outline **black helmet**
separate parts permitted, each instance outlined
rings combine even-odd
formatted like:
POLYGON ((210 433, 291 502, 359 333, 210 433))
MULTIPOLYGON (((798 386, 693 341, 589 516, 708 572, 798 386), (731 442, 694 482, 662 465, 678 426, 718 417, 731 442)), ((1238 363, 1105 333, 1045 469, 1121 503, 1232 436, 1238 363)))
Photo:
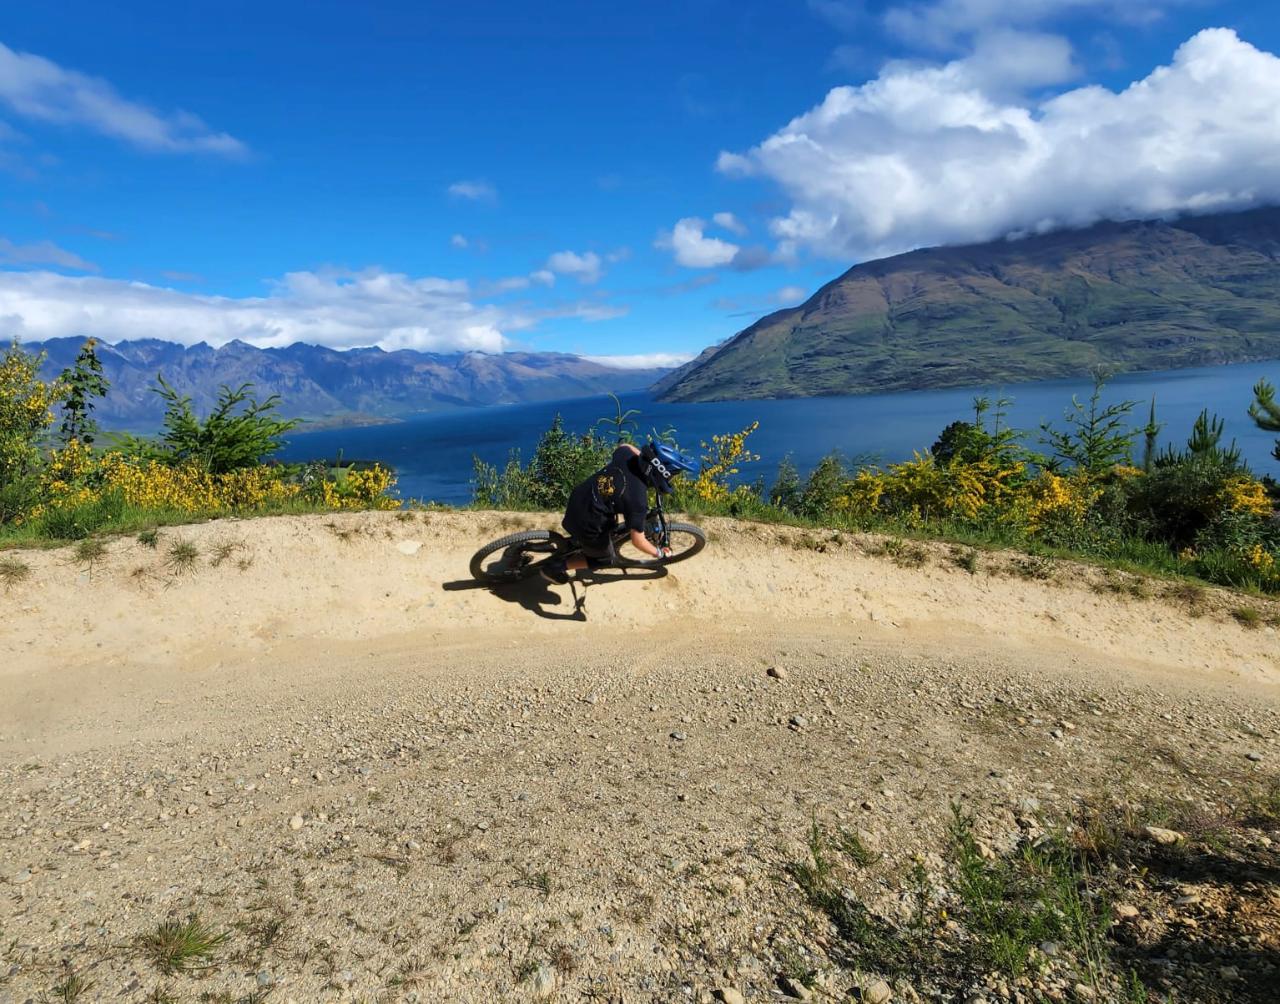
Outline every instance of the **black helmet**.
POLYGON ((666 444, 650 442, 641 449, 639 459, 641 473, 647 483, 661 493, 668 494, 673 491, 672 480, 681 472, 692 472, 698 468, 695 461, 666 444))

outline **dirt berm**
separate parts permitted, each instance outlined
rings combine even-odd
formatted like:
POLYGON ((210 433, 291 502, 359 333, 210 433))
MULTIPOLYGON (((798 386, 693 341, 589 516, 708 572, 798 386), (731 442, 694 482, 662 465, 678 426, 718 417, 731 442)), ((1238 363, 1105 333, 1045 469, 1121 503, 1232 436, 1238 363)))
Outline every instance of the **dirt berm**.
POLYGON ((604 572, 571 589, 534 582, 497 593, 468 582, 467 559, 482 542, 553 517, 434 512, 351 514, 219 522, 161 530, 153 547, 129 537, 109 541, 101 556, 73 549, 9 552, 29 568, 0 597, 0 1001, 44 1000, 72 973, 93 984, 82 1000, 614 1000, 708 1000, 716 987, 772 1001, 782 958, 816 951, 806 912, 785 874, 815 819, 854 827, 894 865, 935 837, 953 799, 973 806, 992 841, 1012 827, 1020 803, 1067 815, 1084 796, 1168 791, 1209 802, 1276 769, 1280 645, 1267 602, 1029 558, 709 519, 706 551, 658 576, 604 572), (225 937, 185 972, 166 973, 146 938, 167 920, 193 916, 225 937))

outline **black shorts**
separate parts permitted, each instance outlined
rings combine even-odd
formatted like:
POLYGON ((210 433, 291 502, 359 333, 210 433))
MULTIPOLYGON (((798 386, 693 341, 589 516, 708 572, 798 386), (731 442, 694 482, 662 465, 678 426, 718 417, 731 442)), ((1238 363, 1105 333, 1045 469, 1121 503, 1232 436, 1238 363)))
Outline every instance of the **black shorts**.
POLYGON ((617 554, 611 533, 599 537, 583 538, 574 538, 584 556, 592 567, 602 567, 614 564, 617 558, 617 554))

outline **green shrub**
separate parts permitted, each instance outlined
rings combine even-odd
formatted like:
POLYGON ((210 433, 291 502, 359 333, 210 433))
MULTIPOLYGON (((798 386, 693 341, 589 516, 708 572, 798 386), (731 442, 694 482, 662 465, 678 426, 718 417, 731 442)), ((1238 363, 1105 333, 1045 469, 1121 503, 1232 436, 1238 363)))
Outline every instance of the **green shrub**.
POLYGON ((203 421, 193 413, 190 397, 182 396, 159 375, 155 391, 166 402, 162 440, 167 460, 174 463, 193 462, 211 474, 221 474, 242 468, 256 466, 280 449, 282 434, 298 425, 300 420, 281 420, 273 414, 280 400, 276 394, 260 402, 252 393, 252 384, 247 383, 234 390, 224 384, 212 412, 203 421))
POLYGON ((1218 519, 1223 509, 1223 497, 1231 478, 1239 473, 1238 466, 1219 457, 1186 457, 1159 459, 1149 474, 1133 479, 1129 492, 1129 514, 1143 525, 1147 534, 1176 550, 1192 546, 1199 535, 1218 519))
POLYGON ((820 520, 833 514, 837 508, 837 501, 843 493, 845 483, 848 477, 843 460, 838 453, 832 453, 822 459, 806 480, 795 505, 795 512, 810 519, 820 520))

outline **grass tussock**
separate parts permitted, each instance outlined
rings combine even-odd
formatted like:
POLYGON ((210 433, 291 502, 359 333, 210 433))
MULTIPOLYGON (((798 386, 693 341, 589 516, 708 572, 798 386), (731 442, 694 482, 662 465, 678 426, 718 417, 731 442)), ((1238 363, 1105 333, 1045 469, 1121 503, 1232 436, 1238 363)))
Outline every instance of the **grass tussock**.
POLYGON ((1255 630, 1261 627, 1264 619, 1262 613, 1252 606, 1241 606, 1230 610, 1231 615, 1241 626, 1251 630, 1255 630))
POLYGON ((153 527, 141 531, 136 535, 136 540, 139 545, 152 549, 157 549, 159 540, 159 530, 153 527))
POLYGON ((6 592, 29 579, 31 574, 30 566, 17 557, 7 556, 0 559, 0 580, 3 584, 6 592))
POLYGON ((175 541, 169 548, 167 558, 167 564, 174 575, 184 575, 193 572, 197 565, 199 557, 199 551, 195 544, 188 541, 175 541))
POLYGON ((228 932, 218 932, 207 926, 198 916, 193 914, 186 921, 168 920, 161 923, 154 930, 139 937, 138 946, 155 967, 167 975, 196 971, 210 967, 217 950, 230 938, 228 932))
POLYGON ((53 1000, 67 1004, 75 1004, 87 998, 88 993, 94 988, 95 983, 82 973, 67 971, 63 979, 52 988, 53 1000))
POLYGON ((107 553, 107 545, 99 538, 87 538, 77 542, 72 551, 74 561, 83 566, 91 573, 95 569, 96 565, 104 559, 107 553))
POLYGON ((244 547, 242 541, 232 540, 223 540, 214 544, 210 553, 210 565, 215 568, 219 567, 244 547))

